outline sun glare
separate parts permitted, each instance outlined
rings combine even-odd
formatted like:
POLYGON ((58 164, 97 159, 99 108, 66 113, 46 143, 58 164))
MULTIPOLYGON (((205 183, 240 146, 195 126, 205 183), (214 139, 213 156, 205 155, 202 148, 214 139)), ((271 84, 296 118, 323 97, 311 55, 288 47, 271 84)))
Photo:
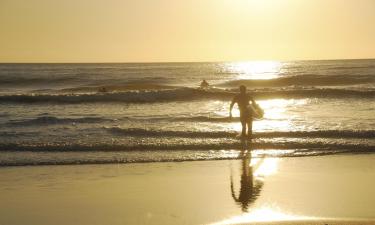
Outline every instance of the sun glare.
POLYGON ((243 62, 229 63, 226 65, 227 67, 230 72, 238 74, 239 75, 235 78, 238 79, 272 79, 278 77, 281 69, 282 65, 280 62, 276 61, 250 61, 248 62, 243 62))
POLYGON ((217 225, 228 224, 242 224, 256 222, 263 222, 282 221, 290 221, 305 220, 314 219, 310 217, 305 217, 299 216, 283 213, 274 209, 270 207, 264 207, 259 209, 255 210, 250 213, 248 213, 230 218, 213 224, 217 225))
MULTIPOLYGON (((303 99, 274 99, 270 100, 262 100, 256 101, 264 111, 264 118, 260 120, 254 120, 253 125, 253 132, 263 132, 275 130, 282 131, 289 131, 297 129, 296 121, 298 121, 300 116, 298 113, 298 109, 302 106, 307 104, 309 100, 303 99)), ((208 108, 216 108, 215 116, 226 117, 228 116, 228 111, 230 102, 215 101, 210 103, 208 108)), ((216 126, 228 131, 241 131, 241 125, 239 122, 239 118, 231 123, 224 123, 216 124, 216 126)), ((238 118, 240 115, 237 105, 235 105, 232 113, 234 118, 238 118)))
POLYGON ((278 167, 278 158, 264 158, 266 159, 259 158, 255 158, 251 164, 254 168, 254 176, 258 177, 262 177, 271 175, 277 173, 278 167))
POLYGON ((292 111, 298 106, 307 104, 307 100, 303 99, 297 100, 293 99, 289 100, 281 99, 275 99, 271 100, 258 101, 258 103, 265 112, 264 119, 259 121, 255 121, 253 128, 255 131, 278 130, 282 131, 295 130, 295 115, 292 111))

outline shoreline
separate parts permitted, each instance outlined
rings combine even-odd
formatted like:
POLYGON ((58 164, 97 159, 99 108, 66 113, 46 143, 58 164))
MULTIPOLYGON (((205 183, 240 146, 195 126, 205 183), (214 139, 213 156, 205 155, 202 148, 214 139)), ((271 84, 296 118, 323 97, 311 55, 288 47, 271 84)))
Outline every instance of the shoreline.
MULTIPOLYGON (((114 161, 105 160, 89 161, 76 161, 78 162, 68 161, 55 162, 49 161, 27 162, 13 162, 6 159, 4 163, 0 161, 1 165, 0 168, 36 167, 57 166, 82 166, 89 165, 87 166, 104 165, 118 165, 139 164, 162 163, 172 163, 195 162, 210 162, 232 160, 243 160, 240 156, 233 156, 225 158, 221 157, 219 158, 197 159, 190 158, 178 159, 161 159, 158 161, 150 159, 149 160, 139 161, 130 160, 128 161, 124 160, 114 161)), ((321 154, 301 155, 259 155, 252 158, 278 158, 282 159, 287 158, 299 158, 340 156, 372 155, 375 155, 375 152, 333 152, 335 153, 327 152, 322 152, 321 154)), ((78 154, 84 154, 88 152, 43 152, 33 152, 25 151, 30 154, 41 155, 47 154, 49 156, 48 160, 50 161, 51 155, 78 154)), ((12 154, 17 153, 23 155, 25 152, 20 151, 4 151, 0 153, 0 157, 2 153, 3 154, 10 153, 12 154)), ((240 150, 234 150, 230 154, 234 155, 238 155, 242 154, 240 150)), ((135 153, 133 152, 115 152, 101 152, 104 153, 116 153, 120 154, 129 153, 135 153)), ((17 159, 17 156, 12 155, 12 160, 17 159)), ((257 150, 254 150, 253 153, 257 153, 257 150)), ((21 159, 21 161, 25 161, 25 159, 21 159)), ((137 152, 142 152, 140 151, 134 151, 137 152)))

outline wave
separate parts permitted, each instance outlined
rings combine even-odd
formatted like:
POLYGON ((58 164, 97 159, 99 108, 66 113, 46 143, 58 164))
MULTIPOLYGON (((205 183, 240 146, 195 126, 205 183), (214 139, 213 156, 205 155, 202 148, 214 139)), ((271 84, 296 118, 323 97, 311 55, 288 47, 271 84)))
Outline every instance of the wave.
POLYGON ((54 76, 53 78, 45 77, 37 77, 17 76, 19 77, 11 76, 6 76, 2 75, 4 76, 0 76, 0 86, 7 86, 12 85, 21 86, 32 85, 39 84, 37 85, 44 84, 52 84, 50 83, 56 84, 61 83, 65 83, 69 82, 72 83, 76 82, 80 80, 75 77, 58 77, 54 76))
MULTIPOLYGON (((231 99, 236 92, 218 89, 206 90, 190 88, 178 88, 176 89, 148 91, 136 91, 109 93, 79 94, 30 94, 4 95, 0 96, 0 103, 55 103, 68 104, 91 103, 106 103, 110 102, 133 103, 148 103, 159 102, 182 101, 201 100, 201 99, 224 100, 226 101, 231 99)), ((359 90, 337 89, 314 89, 275 90, 256 90, 251 93, 256 99, 264 99, 283 98, 287 99, 298 98, 375 98, 375 90, 359 90)))
MULTIPOLYGON (((242 159, 243 155, 238 151, 228 150, 230 151, 169 151, 167 155, 162 151, 156 151, 144 153, 143 151, 121 152, 104 152, 100 155, 99 152, 84 152, 80 153, 74 152, 60 152, 62 153, 52 152, 0 152, 0 167, 19 166, 31 166, 54 165, 75 165, 98 164, 150 163, 161 162, 177 162, 196 161, 219 160, 225 160, 242 159)), ((336 154, 351 153, 345 150, 307 151, 303 149, 298 150, 252 150, 252 158, 277 157, 294 157, 315 156, 319 156, 336 154)))
POLYGON ((40 132, 35 131, 31 132, 27 132, 23 131, 22 132, 16 131, 2 131, 1 133, 0 131, 0 136, 4 138, 4 137, 9 138, 20 138, 18 137, 23 136, 34 137, 40 135, 40 132))
POLYGON ((0 117, 8 117, 9 115, 9 113, 0 113, 0 117))
POLYGON ((203 122, 222 123, 228 123, 236 121, 239 121, 239 117, 232 117, 232 119, 228 117, 218 117, 212 116, 214 117, 208 116, 193 116, 191 117, 162 117, 144 118, 145 119, 139 118, 128 118, 126 119, 133 120, 138 120, 145 121, 143 120, 154 121, 165 121, 184 122, 203 122))
MULTIPOLYGON (((169 144, 130 144, 87 144, 65 143, 43 143, 29 144, 7 143, 0 143, 0 152, 9 151, 19 151, 23 152, 27 151, 34 152, 122 152, 145 151, 170 151, 185 150, 183 151, 198 150, 206 151, 215 150, 243 150, 244 146, 239 141, 233 142, 223 140, 215 143, 187 143, 177 144, 173 143, 169 144)), ((293 149, 304 149, 308 151, 344 150, 352 153, 373 152, 375 151, 375 146, 370 144, 350 143, 329 143, 322 141, 307 142, 291 141, 276 141, 252 140, 251 149, 263 150, 278 149, 282 150, 293 149)))
MULTIPOLYGON (((231 123, 240 121, 240 117, 231 117, 233 118, 225 117, 197 116, 187 117, 131 117, 124 117, 116 119, 112 119, 100 117, 90 117, 68 118, 62 118, 51 116, 41 116, 32 119, 18 120, 11 120, 4 125, 15 126, 35 126, 44 125, 44 126, 60 124, 69 124, 92 123, 119 122, 123 121, 126 122, 132 121, 141 122, 195 122, 218 123, 231 123)), ((112 133, 127 133, 127 131, 121 131, 121 128, 108 128, 114 132, 112 133)), ((144 130, 144 134, 150 133, 155 134, 150 131, 144 130)), ((137 133, 137 129, 133 129, 133 132, 137 133)), ((140 128, 139 133, 143 132, 140 128)), ((269 120, 275 120, 273 119, 266 119, 269 120)), ((172 134, 175 131, 171 131, 172 134)))
MULTIPOLYGON (((366 137, 373 138, 374 131, 323 131, 321 132, 270 132, 256 133, 255 136, 262 137, 279 137, 280 135, 290 137, 299 136, 307 136, 307 139, 270 139, 256 138, 250 143, 245 144, 240 141, 235 139, 221 138, 212 142, 203 140, 195 143, 183 142, 163 142, 159 143, 151 142, 121 143, 115 142, 103 144, 99 142, 93 143, 85 143, 81 142, 75 143, 68 142, 52 143, 0 143, 0 167, 7 166, 44 165, 100 164, 121 163, 169 162, 208 160, 236 159, 241 158, 241 151, 247 150, 251 150, 254 157, 262 157, 266 156, 275 157, 293 157, 326 155, 344 153, 350 154, 365 153, 375 153, 375 145, 367 143, 354 141, 344 142, 342 140, 316 139, 310 139, 310 137, 336 137, 336 134, 345 134, 349 137, 366 137)), ((179 135, 182 133, 168 133, 168 135, 179 135)), ((135 130, 135 134, 139 134, 144 131, 135 130)), ((224 135, 216 132, 215 137, 224 135)), ((198 134, 203 133, 195 133, 190 136, 193 137, 198 134)), ((161 135, 161 133, 155 133, 161 135)))
POLYGON ((8 122, 8 124, 17 126, 38 125, 45 125, 75 123, 96 123, 113 121, 115 120, 99 117, 91 117, 71 118, 59 118, 51 116, 40 116, 40 117, 32 119, 24 120, 20 120, 12 121, 8 122))
POLYGON ((173 89, 177 87, 175 86, 165 85, 156 83, 134 82, 130 82, 130 83, 119 85, 106 85, 88 86, 84 86, 72 88, 68 88, 60 90, 59 92, 78 93, 86 93, 95 92, 93 93, 99 92, 103 93, 112 92, 127 91, 154 90, 173 89))
MULTIPOLYGON (((316 138, 375 138, 375 130, 322 130, 320 131, 288 131, 284 132, 280 131, 272 132, 259 132, 253 133, 253 138, 316 138)), ((238 134, 237 132, 215 131, 211 132, 189 131, 175 131, 155 130, 151 130, 136 128, 130 128, 126 129, 117 127, 111 128, 104 128, 109 132, 115 135, 133 136, 156 137, 171 137, 194 138, 235 138, 238 134)))
POLYGON ((217 86, 230 87, 238 87, 239 85, 243 85, 254 88, 255 87, 275 87, 298 86, 322 86, 351 85, 358 84, 375 83, 375 75, 362 75, 358 76, 348 75, 297 75, 295 76, 291 76, 272 79, 264 80, 266 79, 261 79, 257 80, 253 79, 249 80, 235 80, 222 83, 217 86))
MULTIPOLYGON (((154 122, 158 121, 181 122, 199 122, 218 123, 229 123, 238 122, 240 121, 240 117, 232 117, 232 118, 221 116, 223 117, 213 116, 194 116, 190 117, 184 116, 180 116, 182 117, 146 117, 142 118, 136 117, 125 117, 121 119, 140 121, 150 121, 154 122)), ((264 118, 268 121, 280 120, 281 119, 264 118)))

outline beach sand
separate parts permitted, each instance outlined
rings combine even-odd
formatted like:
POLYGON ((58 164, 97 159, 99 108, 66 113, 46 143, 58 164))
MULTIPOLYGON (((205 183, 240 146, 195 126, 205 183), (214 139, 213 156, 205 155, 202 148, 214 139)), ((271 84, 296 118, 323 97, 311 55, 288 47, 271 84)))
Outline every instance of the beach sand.
POLYGON ((359 155, 344 155, 309 157, 251 159, 239 160, 157 163, 146 163, 99 165, 52 166, 0 167, 0 225, 26 224, 30 225, 59 224, 78 224, 83 225, 112 224, 251 224, 375 224, 375 190, 373 184, 375 177, 375 154, 363 154, 359 155))

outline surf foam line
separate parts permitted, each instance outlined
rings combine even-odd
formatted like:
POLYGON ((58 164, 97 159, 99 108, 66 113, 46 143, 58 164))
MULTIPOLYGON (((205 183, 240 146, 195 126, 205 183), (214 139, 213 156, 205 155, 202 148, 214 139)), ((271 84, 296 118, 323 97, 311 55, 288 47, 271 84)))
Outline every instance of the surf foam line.
MULTIPOLYGON (((130 136, 151 137, 172 137, 195 138, 235 138, 238 134, 237 132, 217 131, 208 132, 192 131, 193 132, 185 131, 176 131, 154 130, 135 128, 124 129, 122 128, 115 127, 111 128, 104 128, 109 132, 116 135, 130 136)), ((375 130, 322 130, 320 131, 290 131, 282 132, 284 131, 266 132, 257 132, 253 133, 253 138, 280 138, 284 137, 293 138, 375 138, 375 130)))
MULTIPOLYGON (((206 99, 229 101, 233 96, 235 92, 217 89, 211 90, 205 90, 190 88, 179 88, 175 89, 150 91, 137 91, 119 92, 103 93, 81 94, 26 94, 4 95, 0 96, 0 103, 46 103, 69 104, 92 103, 109 103, 113 102, 128 103, 149 103, 160 102, 183 101, 199 100, 206 99)), ((363 91, 359 90, 337 89, 315 89, 274 90, 257 90, 250 92, 256 99, 269 99, 282 98, 286 99, 303 98, 375 98, 375 90, 369 90, 363 91)))
MULTIPOLYGON (((225 160, 242 159, 244 155, 237 151, 210 151, 208 155, 206 151, 173 151, 173 153, 166 154, 162 152, 154 152, 151 154, 144 154, 144 152, 128 152, 124 153, 114 152, 105 152, 105 156, 96 156, 97 152, 94 152, 94 156, 86 153, 64 152, 27 152, 27 157, 24 156, 23 152, 0 152, 0 167, 23 166, 35 166, 58 165, 76 165, 115 164, 138 163, 175 162, 198 161, 225 160)), ((251 158, 270 157, 298 157, 319 156, 348 153, 345 150, 319 151, 308 152, 304 150, 276 151, 253 150, 254 155, 251 158)))
POLYGON ((304 86, 307 84, 313 86, 328 86, 347 85, 360 84, 375 83, 375 77, 372 75, 360 75, 356 76, 350 75, 312 75, 300 75, 283 77, 272 79, 259 79, 261 80, 248 79, 228 81, 216 86, 233 87, 238 87, 239 85, 243 85, 251 87, 276 87, 299 86, 304 86))
POLYGON ((90 123, 111 122, 116 120, 99 117, 90 117, 70 118, 60 118, 52 116, 41 116, 33 119, 23 120, 18 120, 10 121, 6 124, 10 125, 19 126, 46 125, 61 124, 78 123, 90 123))
MULTIPOLYGON (((0 144, 0 151, 20 151, 43 152, 90 152, 94 151, 98 152, 115 151, 121 152, 142 151, 162 151, 185 150, 187 151, 192 150, 202 150, 206 151, 215 150, 243 150, 244 146, 238 141, 233 141, 211 143, 185 144, 129 144, 131 145, 124 144, 85 144, 63 143, 18 144, 16 143, 0 144)), ((283 150, 288 149, 307 149, 313 151, 319 151, 344 150, 354 153, 371 152, 375 152, 375 146, 366 144, 336 143, 330 143, 319 141, 314 142, 282 141, 278 142, 254 141, 251 145, 251 149, 279 149, 283 150)))

